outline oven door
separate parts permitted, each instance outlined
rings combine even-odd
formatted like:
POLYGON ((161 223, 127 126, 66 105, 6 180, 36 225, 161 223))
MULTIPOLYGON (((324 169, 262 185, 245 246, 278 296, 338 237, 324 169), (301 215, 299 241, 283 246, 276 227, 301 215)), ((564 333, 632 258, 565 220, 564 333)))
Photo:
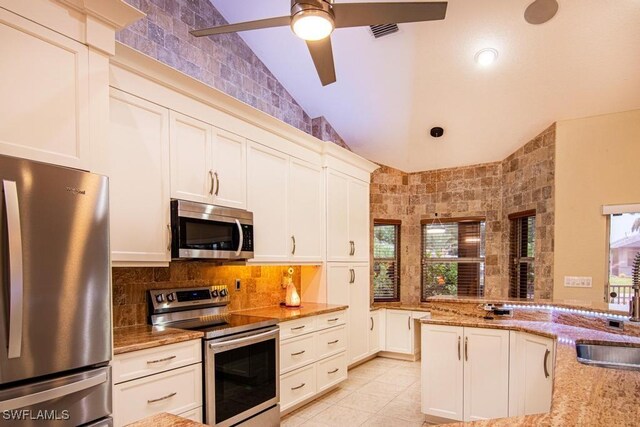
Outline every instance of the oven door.
POLYGON ((205 349, 205 380, 206 420, 207 424, 219 427, 231 426, 279 403, 279 327, 274 328, 267 328, 212 340, 204 341, 205 349))

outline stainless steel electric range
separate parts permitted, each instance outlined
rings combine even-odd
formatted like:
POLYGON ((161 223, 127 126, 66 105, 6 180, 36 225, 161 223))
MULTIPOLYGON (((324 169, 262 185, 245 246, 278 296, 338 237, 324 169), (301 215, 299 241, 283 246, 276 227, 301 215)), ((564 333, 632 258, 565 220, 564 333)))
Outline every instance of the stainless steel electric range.
POLYGON ((226 286, 203 287, 154 290, 147 292, 151 325, 203 331, 204 335, 202 342, 205 421, 208 425, 220 427, 235 426, 278 426, 280 422, 279 393, 279 330, 276 319, 228 313, 229 296, 226 286))

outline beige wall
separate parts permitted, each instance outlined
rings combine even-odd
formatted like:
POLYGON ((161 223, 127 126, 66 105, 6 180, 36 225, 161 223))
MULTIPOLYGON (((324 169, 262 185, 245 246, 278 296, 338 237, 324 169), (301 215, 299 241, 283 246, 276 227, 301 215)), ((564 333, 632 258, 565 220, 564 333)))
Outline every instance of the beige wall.
POLYGON ((603 301, 607 272, 607 228, 606 217, 602 215, 602 205, 613 204, 640 203, 640 110, 558 122, 556 138, 556 175, 555 179, 556 203, 555 219, 554 298, 599 301, 603 301), (564 288, 564 276, 592 276, 593 288, 564 288))

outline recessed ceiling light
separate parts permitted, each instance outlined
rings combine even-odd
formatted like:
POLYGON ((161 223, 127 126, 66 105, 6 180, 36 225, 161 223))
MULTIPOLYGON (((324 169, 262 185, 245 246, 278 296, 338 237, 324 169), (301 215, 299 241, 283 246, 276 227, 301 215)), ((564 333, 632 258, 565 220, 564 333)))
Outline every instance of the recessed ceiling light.
POLYGON ((475 56, 475 60, 479 65, 484 66, 488 66, 495 62, 498 56, 498 51, 492 48, 486 48, 477 52, 475 56))

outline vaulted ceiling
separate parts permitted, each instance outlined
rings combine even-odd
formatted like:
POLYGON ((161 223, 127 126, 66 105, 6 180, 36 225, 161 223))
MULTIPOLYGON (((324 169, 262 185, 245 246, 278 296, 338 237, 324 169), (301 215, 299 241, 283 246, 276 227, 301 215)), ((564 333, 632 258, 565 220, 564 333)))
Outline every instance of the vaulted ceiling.
MULTIPOLYGON (((336 30, 332 36, 338 82, 325 87, 321 86, 305 44, 286 27, 245 32, 240 35, 301 105, 313 117, 324 115, 355 152, 369 159, 410 172, 501 160, 555 121, 640 108, 640 0, 559 0, 559 12, 550 22, 536 26, 526 23, 522 14, 531 0, 449 0, 446 20, 442 21, 400 25, 400 32, 375 40, 368 27, 336 30), (483 68, 474 61, 475 52, 487 47, 496 49, 500 54, 493 65, 483 68), (442 125, 446 134, 437 140, 429 136, 429 128, 442 125)), ((210 0, 230 23, 289 14, 290 0, 210 0)))

